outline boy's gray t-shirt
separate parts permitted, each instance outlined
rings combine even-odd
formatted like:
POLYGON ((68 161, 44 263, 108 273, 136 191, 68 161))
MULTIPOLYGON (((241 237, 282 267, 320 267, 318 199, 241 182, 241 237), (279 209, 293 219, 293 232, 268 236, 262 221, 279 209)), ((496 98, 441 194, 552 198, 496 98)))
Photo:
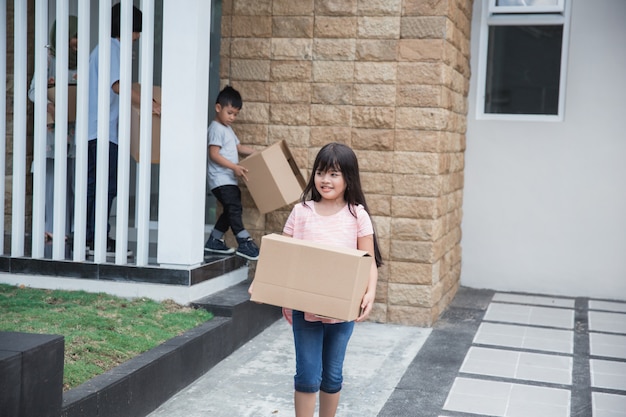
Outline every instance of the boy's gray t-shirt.
MULTIPOLYGON (((219 153, 224 157, 235 164, 238 164, 239 158, 237 146, 240 142, 236 135, 230 126, 226 126, 214 120, 209 126, 208 131, 208 145, 213 145, 221 147, 219 153)), ((214 162, 208 157, 208 175, 209 187, 211 190, 217 187, 225 185, 239 185, 233 171, 214 162)))

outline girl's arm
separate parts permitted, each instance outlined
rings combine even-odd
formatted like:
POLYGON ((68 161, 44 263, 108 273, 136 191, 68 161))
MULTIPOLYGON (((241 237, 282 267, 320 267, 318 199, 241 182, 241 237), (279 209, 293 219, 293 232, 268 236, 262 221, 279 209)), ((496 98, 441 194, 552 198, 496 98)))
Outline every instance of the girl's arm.
MULTIPOLYGON (((371 311, 374 303, 376 293, 376 289, 378 277, 378 271, 374 260, 371 267, 369 279, 366 291, 363 297, 361 304, 362 314, 355 320, 359 322, 363 321, 367 318, 371 311)), ((374 241, 373 234, 357 238, 357 248, 368 252, 373 259, 374 257, 374 241)))
POLYGON ((247 168, 237 164, 235 164, 220 154, 220 146, 214 145, 209 145, 209 156, 212 161, 226 168, 230 169, 234 172, 237 177, 241 177, 248 181, 246 174, 248 172, 247 168))

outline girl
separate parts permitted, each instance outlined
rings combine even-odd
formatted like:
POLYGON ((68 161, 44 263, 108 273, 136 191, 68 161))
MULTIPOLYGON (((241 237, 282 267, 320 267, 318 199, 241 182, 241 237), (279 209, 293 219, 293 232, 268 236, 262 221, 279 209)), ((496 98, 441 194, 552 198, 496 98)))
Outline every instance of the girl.
MULTIPOLYGON (((362 314, 355 320, 360 322, 366 319, 371 312, 375 297, 377 281, 377 267, 383 264, 361 186, 357 157, 348 146, 338 143, 329 143, 320 150, 315 159, 311 175, 300 202, 294 207, 283 229, 283 235, 338 246, 349 247, 367 251, 374 257, 367 288, 361 302, 362 314)), ((316 404, 316 394, 319 390, 319 417, 335 417, 343 379, 342 374, 343 362, 348 342, 353 330, 354 323, 319 317, 306 312, 285 310, 285 317, 292 323, 296 356, 296 373, 294 379, 295 392, 294 397, 296 417, 313 417, 316 404)))
MULTIPOLYGON (((45 214, 45 232, 44 238, 47 243, 52 240, 54 181, 54 167, 55 139, 54 124, 49 124, 47 133, 46 146, 45 214)), ((73 222, 74 200, 75 132, 75 122, 69 122, 67 132, 67 144, 66 213, 66 237, 71 234, 73 222)), ((68 58, 68 84, 76 84, 77 55, 78 41, 77 37, 78 29, 78 22, 76 16, 70 15, 68 25, 69 32, 68 37, 69 41, 68 58)), ((55 86, 56 66, 56 21, 51 28, 47 70, 48 80, 48 87, 55 86)), ((29 99, 34 102, 35 96, 35 76, 33 76, 28 93, 29 99)), ((47 109, 51 120, 54 120, 55 109, 53 103, 48 102, 47 109)))

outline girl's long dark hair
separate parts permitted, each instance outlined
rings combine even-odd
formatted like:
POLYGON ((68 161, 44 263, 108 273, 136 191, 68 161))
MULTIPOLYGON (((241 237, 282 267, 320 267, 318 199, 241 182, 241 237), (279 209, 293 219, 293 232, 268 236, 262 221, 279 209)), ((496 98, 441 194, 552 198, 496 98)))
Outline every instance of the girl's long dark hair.
MULTIPOLYGON (((306 205, 306 202, 309 198, 318 203, 322 198, 315 186, 315 175, 317 171, 325 172, 330 169, 334 169, 341 172, 345 182, 346 188, 344 194, 344 199, 348 205, 351 214, 356 218, 355 206, 359 204, 363 206, 368 214, 370 213, 366 201, 361 185, 358 163, 357 157, 352 149, 346 145, 335 142, 327 144, 320 149, 315 159, 308 182, 304 190, 301 198, 301 202, 306 205)), ((374 233, 374 255, 377 267, 379 267, 383 264, 375 232, 374 233)))

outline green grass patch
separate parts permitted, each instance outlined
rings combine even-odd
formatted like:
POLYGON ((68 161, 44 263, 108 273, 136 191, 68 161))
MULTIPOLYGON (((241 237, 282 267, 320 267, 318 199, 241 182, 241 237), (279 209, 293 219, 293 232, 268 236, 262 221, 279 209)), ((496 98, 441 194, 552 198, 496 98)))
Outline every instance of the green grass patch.
POLYGON ((0 331, 8 331, 60 335, 65 336, 64 390, 69 390, 110 369, 212 318, 212 314, 204 310, 179 305, 171 301, 158 302, 143 298, 130 300, 101 293, 89 293, 82 291, 43 290, 0 284, 0 331))

